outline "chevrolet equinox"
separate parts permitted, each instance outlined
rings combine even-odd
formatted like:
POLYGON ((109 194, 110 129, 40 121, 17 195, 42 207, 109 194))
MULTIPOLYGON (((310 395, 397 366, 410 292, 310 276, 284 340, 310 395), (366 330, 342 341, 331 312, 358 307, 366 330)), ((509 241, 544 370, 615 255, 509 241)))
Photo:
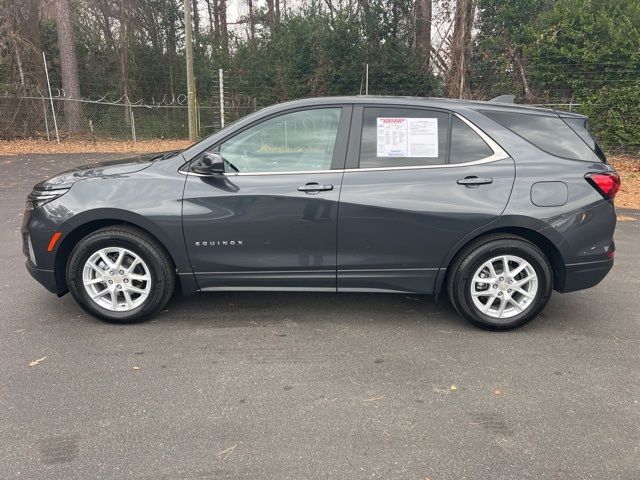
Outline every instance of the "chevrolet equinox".
POLYGON ((28 196, 22 234, 28 272, 58 297, 69 291, 84 309, 103 320, 128 324, 156 315, 176 290, 182 292, 238 290, 253 291, 397 292, 438 295, 446 291, 457 312, 481 328, 510 329, 531 320, 546 306, 552 291, 569 292, 597 285, 613 267, 615 216, 613 201, 620 179, 589 132, 586 117, 574 113, 502 103, 391 97, 337 97, 299 100, 269 107, 242 119, 182 151, 79 167, 37 184, 28 196))

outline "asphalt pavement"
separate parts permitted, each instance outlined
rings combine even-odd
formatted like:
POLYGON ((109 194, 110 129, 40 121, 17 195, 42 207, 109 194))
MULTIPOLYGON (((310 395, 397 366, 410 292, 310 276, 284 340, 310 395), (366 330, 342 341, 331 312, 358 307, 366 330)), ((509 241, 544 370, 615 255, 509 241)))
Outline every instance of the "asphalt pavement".
POLYGON ((0 158, 0 479, 366 479, 640 479, 640 212, 622 211, 616 234, 616 265, 608 277, 594 289, 563 295, 555 294, 541 317, 518 330, 500 333, 480 331, 456 316, 446 299, 437 303, 430 297, 382 294, 257 293, 208 293, 172 300, 155 321, 129 326, 108 325, 85 314, 69 295, 58 299, 34 281, 25 270, 19 235, 25 196, 37 181, 90 158, 112 158, 116 155, 29 155, 0 158))

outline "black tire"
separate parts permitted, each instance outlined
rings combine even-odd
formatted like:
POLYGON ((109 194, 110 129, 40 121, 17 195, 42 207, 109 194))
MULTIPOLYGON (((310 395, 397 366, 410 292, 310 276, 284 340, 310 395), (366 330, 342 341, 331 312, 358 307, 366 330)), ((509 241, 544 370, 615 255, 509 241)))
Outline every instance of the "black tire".
POLYGON ((460 252, 452 264, 449 271, 447 285, 449 297, 454 307, 459 314, 478 327, 493 330, 506 330, 518 327, 532 320, 543 310, 550 298, 553 287, 553 273, 548 260, 543 252, 534 244, 518 236, 505 234, 496 234, 484 237, 474 242, 460 252), (536 274, 538 282, 538 290, 530 305, 522 312, 508 318, 500 319, 484 314, 473 302, 471 292, 471 281, 474 274, 481 265, 488 260, 501 255, 515 255, 527 261, 533 268, 536 274))
POLYGON ((175 276, 172 261, 163 247, 155 240, 139 229, 124 225, 117 225, 100 229, 88 235, 78 242, 72 251, 67 263, 66 278, 70 292, 79 305, 90 314, 108 322, 119 323, 136 323, 147 319, 158 313, 172 295, 175 284, 175 276), (124 247, 139 256, 148 266, 151 279, 151 288, 147 298, 143 303, 129 311, 113 311, 99 305, 91 299, 83 284, 83 268, 88 258, 99 250, 107 247, 124 247))

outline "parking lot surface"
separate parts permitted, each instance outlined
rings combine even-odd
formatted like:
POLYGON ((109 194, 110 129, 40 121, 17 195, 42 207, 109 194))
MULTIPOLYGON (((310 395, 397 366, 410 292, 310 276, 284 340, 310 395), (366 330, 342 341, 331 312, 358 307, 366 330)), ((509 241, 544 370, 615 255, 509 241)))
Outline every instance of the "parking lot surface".
POLYGON ((25 270, 19 235, 25 197, 34 183, 61 170, 104 155, 29 155, 0 158, 0 186, 2 193, 0 244, 0 479, 142 478, 147 479, 445 479, 640 478, 640 212, 622 211, 616 234, 617 253, 615 269, 597 288, 553 297, 541 317, 517 330, 498 334, 479 330, 457 317, 446 300, 407 295, 284 293, 210 293, 173 299, 155 321, 129 326, 107 325, 85 314, 68 295, 59 299, 32 280, 25 270))

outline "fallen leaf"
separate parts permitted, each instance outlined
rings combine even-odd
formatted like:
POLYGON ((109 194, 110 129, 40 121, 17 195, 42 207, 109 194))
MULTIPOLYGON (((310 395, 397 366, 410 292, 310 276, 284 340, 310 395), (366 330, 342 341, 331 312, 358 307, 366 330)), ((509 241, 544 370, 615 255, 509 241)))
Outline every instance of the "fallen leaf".
POLYGON ((385 397, 383 394, 382 396, 374 397, 363 400, 366 402, 370 402, 380 400, 384 398, 385 397))
POLYGON ((13 333, 20 333, 26 331, 26 329, 17 329, 19 330, 14 330, 13 333))
POLYGON ((44 357, 37 359, 29 363, 28 367, 32 367, 40 365, 47 357, 48 356, 44 356, 44 357))
POLYGON ((137 366, 133 366, 132 369, 132 370, 137 371, 141 370, 141 367, 137 366))
POLYGON ((456 391, 457 389, 456 385, 451 385, 450 390, 452 391, 456 391))
POLYGON ((618 215, 617 218, 618 221, 623 222, 631 221, 635 221, 637 220, 635 217, 626 215, 618 215))
POLYGON ((499 389, 495 389, 494 391, 494 395, 500 395, 502 393, 499 389))
POLYGON ((237 443, 232 446, 224 450, 217 453, 218 457, 220 457, 224 455, 224 459, 225 459, 231 455, 235 450, 237 446, 237 443))

